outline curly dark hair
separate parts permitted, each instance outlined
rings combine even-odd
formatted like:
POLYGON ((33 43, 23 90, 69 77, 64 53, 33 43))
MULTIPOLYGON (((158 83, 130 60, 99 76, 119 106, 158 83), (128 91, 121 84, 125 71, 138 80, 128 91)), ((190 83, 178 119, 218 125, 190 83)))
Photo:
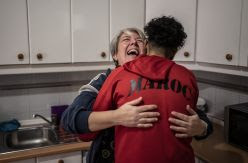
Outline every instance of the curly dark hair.
POLYGON ((187 36, 181 23, 180 23, 174 18, 170 16, 163 16, 161 17, 155 18, 148 22, 146 26, 144 27, 144 31, 147 37, 149 44, 158 48, 162 48, 164 49, 166 54, 165 54, 167 58, 172 59, 177 51, 178 50, 184 45, 185 41, 185 40, 187 36))

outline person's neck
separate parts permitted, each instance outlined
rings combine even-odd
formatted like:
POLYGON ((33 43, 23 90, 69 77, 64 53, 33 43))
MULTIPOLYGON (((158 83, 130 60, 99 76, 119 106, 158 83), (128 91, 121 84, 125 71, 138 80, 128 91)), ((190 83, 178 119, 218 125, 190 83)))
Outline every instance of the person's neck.
POLYGON ((162 49, 150 49, 147 51, 147 55, 152 56, 154 56, 165 57, 162 49))
POLYGON ((162 48, 157 47, 153 45, 153 44, 148 42, 147 47, 147 55, 152 56, 156 56, 165 57, 164 53, 165 53, 164 49, 162 48))

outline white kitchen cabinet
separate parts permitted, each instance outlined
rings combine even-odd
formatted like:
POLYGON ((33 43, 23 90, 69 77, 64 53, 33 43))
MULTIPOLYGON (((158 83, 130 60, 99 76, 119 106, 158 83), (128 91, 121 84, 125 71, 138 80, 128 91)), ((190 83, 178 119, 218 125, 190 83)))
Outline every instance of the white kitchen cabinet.
POLYGON ((29 54, 28 37, 28 33, 27 10, 27 5, 26 0, 1 0, 0 3, 0 59, 0 65, 17 64, 28 64, 29 62, 29 54))
POLYGON ((30 55, 30 63, 33 64, 56 63, 71 63, 71 40, 70 9, 70 0, 28 0, 29 24, 29 30, 30 50, 31 48, 30 55))
POLYGON ((148 22, 153 18, 158 17, 163 15, 168 16, 172 16, 176 18, 179 22, 181 22, 184 27, 187 37, 185 44, 185 45, 176 55, 174 59, 176 61, 194 61, 195 51, 195 38, 196 10, 196 0, 189 0, 185 1, 177 0, 146 0, 146 22, 148 22))
POLYGON ((243 0, 242 11, 242 16, 241 29, 241 33, 240 50, 240 61, 239 65, 242 66, 248 66, 248 0, 243 0))
POLYGON ((145 21, 145 0, 110 0, 110 42, 114 36, 121 30, 125 28, 131 27, 135 27, 141 29, 143 32, 143 29, 145 21))
POLYGON ((8 163, 36 163, 35 158, 31 158, 33 159, 28 159, 16 161, 12 161, 8 163))
POLYGON ((77 152, 66 153, 54 155, 47 156, 41 157, 37 157, 37 163, 82 163, 82 155, 81 151, 75 151, 77 152))
POLYGON ((197 41, 196 52, 196 60, 199 62, 203 62, 219 64, 232 65, 238 65, 239 59, 240 32, 241 26, 241 14, 242 0, 198 0, 197 31, 197 35, 196 43, 197 41))
POLYGON ((90 62, 109 61, 109 0, 71 0, 72 6, 72 30, 73 58, 73 62, 90 62))

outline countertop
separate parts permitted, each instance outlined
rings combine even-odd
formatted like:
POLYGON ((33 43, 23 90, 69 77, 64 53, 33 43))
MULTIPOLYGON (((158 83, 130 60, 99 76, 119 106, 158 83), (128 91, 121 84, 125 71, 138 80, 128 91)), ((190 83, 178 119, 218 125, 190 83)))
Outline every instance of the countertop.
POLYGON ((54 145, 46 147, 43 147, 31 149, 19 151, 9 152, 2 154, 0 154, 0 163, 7 163, 7 162, 19 160, 32 158, 41 156, 45 156, 50 155, 64 153, 82 150, 88 150, 91 144, 91 142, 76 142, 74 143, 62 144, 54 145))
POLYGON ((198 141, 197 140, 193 140, 192 142, 192 146, 194 150, 196 156, 210 163, 248 163, 248 152, 245 151, 232 145, 226 143, 224 139, 224 130, 223 126, 216 124, 214 124, 214 130, 213 134, 208 137, 207 139, 198 141))
MULTIPOLYGON (((222 126, 214 124, 214 130, 213 134, 208 137, 207 139, 198 141, 193 139, 192 146, 194 150, 196 156, 210 163, 248 163, 248 152, 245 151, 229 144, 225 143, 224 138, 224 130, 222 126)), ((17 151, 0 154, 0 163, 2 163, 19 160, 31 158, 56 154, 64 153, 81 150, 87 150, 90 148, 91 142, 83 142, 79 140, 77 142, 54 145, 46 147, 43 147, 32 149, 17 151)))
POLYGON ((82 151, 87 150, 90 148, 91 142, 84 142, 80 140, 76 134, 71 134, 64 131, 60 128, 61 129, 56 129, 55 131, 57 134, 60 143, 48 146, 33 148, 21 150, 15 149, 17 150, 4 148, 4 145, 0 150, 0 163, 2 163, 19 160, 26 159, 43 156, 58 154, 71 152, 76 151, 82 151))

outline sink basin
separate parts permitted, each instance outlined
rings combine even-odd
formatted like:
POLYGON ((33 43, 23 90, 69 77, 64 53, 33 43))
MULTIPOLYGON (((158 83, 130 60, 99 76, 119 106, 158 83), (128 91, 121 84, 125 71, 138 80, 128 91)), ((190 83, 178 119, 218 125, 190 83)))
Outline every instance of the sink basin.
POLYGON ((59 143, 58 137, 56 133, 52 128, 46 127, 35 127, 31 128, 23 128, 16 131, 10 133, 6 133, 4 136, 4 140, 6 147, 12 149, 23 149, 39 147, 47 146, 57 144, 59 143))

